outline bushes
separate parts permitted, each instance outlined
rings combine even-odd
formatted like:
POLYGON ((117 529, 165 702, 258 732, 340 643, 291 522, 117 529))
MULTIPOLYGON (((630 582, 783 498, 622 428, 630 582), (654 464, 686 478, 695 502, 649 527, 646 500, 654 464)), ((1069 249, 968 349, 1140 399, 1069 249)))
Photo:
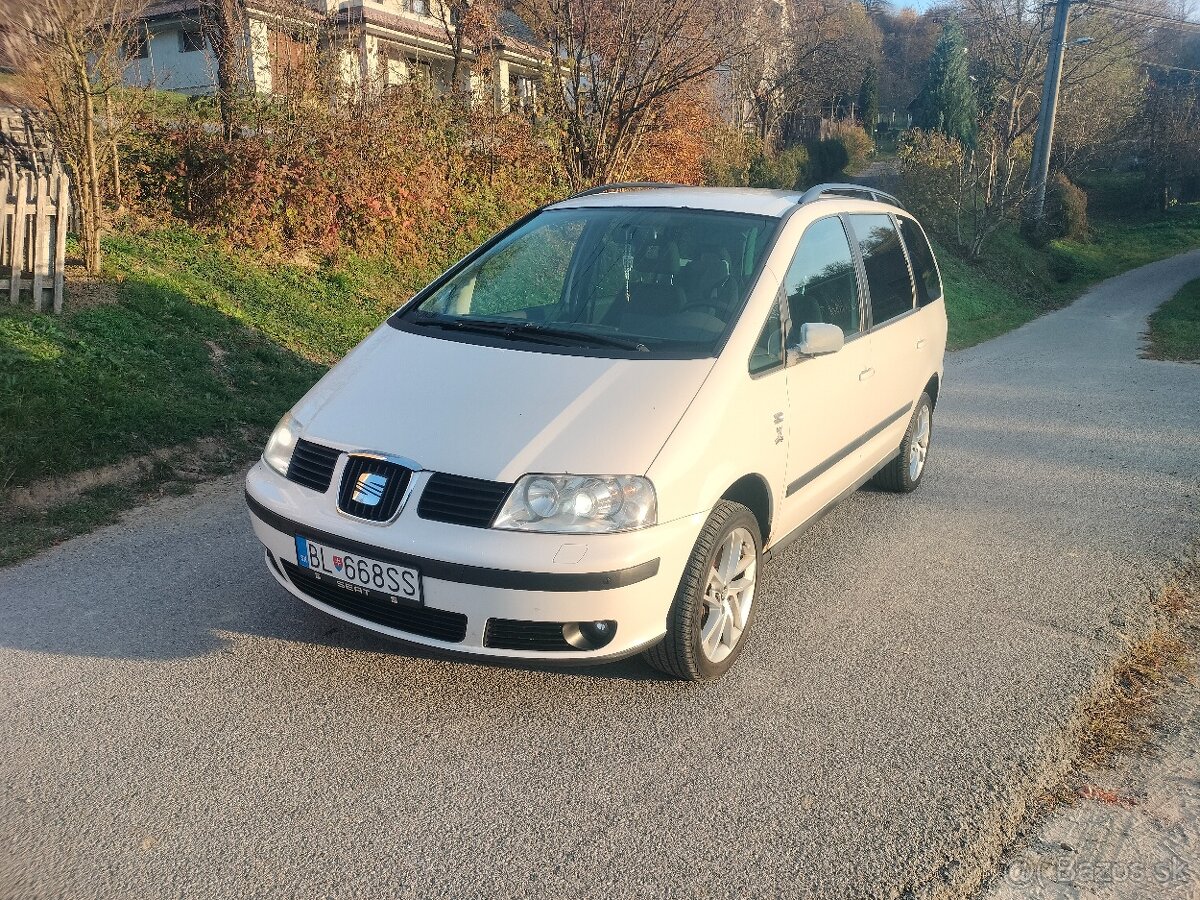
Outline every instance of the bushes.
POLYGON ((863 128, 849 121, 834 121, 828 131, 830 141, 840 142, 845 152, 846 162, 842 171, 852 173, 858 172, 867 165, 874 150, 873 140, 863 128))
POLYGON ((902 194, 908 207, 918 213, 928 227, 943 235, 955 235, 959 198, 964 187, 963 173, 965 158, 964 147, 956 140, 939 131, 925 131, 914 129, 902 135, 897 155, 902 194))
POLYGON ((874 145, 869 135, 860 127, 850 122, 838 121, 830 124, 826 132, 826 137, 810 145, 811 164, 809 173, 810 181, 814 183, 839 179, 849 172, 857 172, 866 165, 874 149, 874 145))
POLYGON ((1052 237, 1078 241, 1086 239, 1088 235, 1088 219, 1087 215, 1088 197, 1084 191, 1069 180, 1063 173, 1059 172, 1052 176, 1047 186, 1045 213, 1045 219, 1048 232, 1052 237))
POLYGON ((810 165, 808 150, 802 146, 795 146, 783 150, 771 156, 760 153, 750 163, 747 180, 748 186, 789 190, 801 188, 807 182, 810 165))
POLYGON ((846 146, 840 139, 823 139, 811 145, 811 170, 813 182, 821 182, 834 180, 838 178, 848 165, 849 157, 846 146))
POLYGON ((414 88, 382 97, 350 99, 340 104, 298 102, 262 106, 255 125, 228 143, 200 121, 145 122, 127 155, 144 213, 168 212, 191 224, 220 230, 233 242, 262 250, 386 254, 422 269, 438 269, 526 211, 562 193, 561 179, 545 138, 525 116, 502 115, 414 88))

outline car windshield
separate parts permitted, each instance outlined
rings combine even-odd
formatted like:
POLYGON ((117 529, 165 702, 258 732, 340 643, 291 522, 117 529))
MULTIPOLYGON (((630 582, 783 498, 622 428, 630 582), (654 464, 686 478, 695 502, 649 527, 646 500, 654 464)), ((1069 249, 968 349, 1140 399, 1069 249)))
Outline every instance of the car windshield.
POLYGON ((541 213, 504 238, 401 315, 408 325, 460 336, 486 335, 491 339, 526 341, 563 347, 615 348, 632 353, 707 356, 716 349, 741 309, 778 222, 776 218, 714 211, 650 208, 581 208, 551 210, 541 213))

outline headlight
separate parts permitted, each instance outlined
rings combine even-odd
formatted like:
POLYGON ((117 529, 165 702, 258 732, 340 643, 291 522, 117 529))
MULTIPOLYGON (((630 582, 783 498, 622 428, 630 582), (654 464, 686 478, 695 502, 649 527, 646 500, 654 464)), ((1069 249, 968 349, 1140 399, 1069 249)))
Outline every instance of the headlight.
POLYGON ((652 483, 642 476, 526 475, 517 482, 494 523, 494 528, 559 533, 598 533, 631 530, 655 524, 657 512, 656 496, 652 483))
POLYGON ((286 477, 292 454, 302 427, 289 412, 280 421, 271 435, 263 454, 263 459, 273 470, 286 477))

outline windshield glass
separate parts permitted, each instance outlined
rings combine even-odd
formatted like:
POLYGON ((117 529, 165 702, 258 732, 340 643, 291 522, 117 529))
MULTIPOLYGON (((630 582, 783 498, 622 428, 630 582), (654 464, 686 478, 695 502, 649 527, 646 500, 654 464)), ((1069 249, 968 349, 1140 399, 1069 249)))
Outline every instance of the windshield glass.
POLYGON ((709 355, 716 348, 741 308, 778 222, 777 218, 713 211, 643 208, 587 208, 544 211, 498 243, 402 316, 406 322, 462 335, 473 334, 563 346, 618 348, 634 352, 709 355))

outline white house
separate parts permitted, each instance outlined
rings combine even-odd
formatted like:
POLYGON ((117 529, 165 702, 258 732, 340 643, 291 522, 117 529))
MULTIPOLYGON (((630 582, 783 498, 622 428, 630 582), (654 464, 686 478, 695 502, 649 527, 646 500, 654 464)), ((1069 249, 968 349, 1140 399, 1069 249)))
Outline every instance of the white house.
MULTIPOLYGON (((323 47, 337 50, 344 80, 349 84, 382 87, 424 77, 438 90, 448 90, 453 57, 438 6, 440 0, 288 0, 246 0, 246 51, 248 84, 259 94, 286 92, 288 78, 309 45, 300 36, 320 33, 323 47)), ((196 95, 213 93, 216 88, 216 62, 202 27, 198 0, 158 0, 148 6, 142 18, 140 37, 127 51, 126 82, 196 95)), ((490 94, 501 108, 532 103, 542 56, 527 25, 507 10, 500 15, 501 30, 487 84, 472 76, 469 64, 461 67, 462 86, 482 100, 490 94)))

